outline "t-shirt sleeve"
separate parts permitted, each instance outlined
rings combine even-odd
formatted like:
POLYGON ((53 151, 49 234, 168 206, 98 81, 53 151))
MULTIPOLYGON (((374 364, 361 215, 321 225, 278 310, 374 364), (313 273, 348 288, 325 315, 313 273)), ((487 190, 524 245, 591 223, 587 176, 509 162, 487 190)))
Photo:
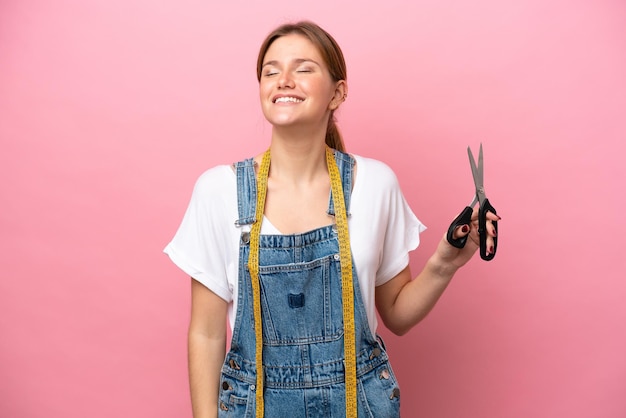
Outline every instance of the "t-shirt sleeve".
POLYGON ((383 165, 379 178, 384 182, 384 207, 381 211, 385 224, 384 240, 381 261, 376 276, 376 286, 382 285, 393 278, 409 264, 409 252, 417 248, 420 242, 419 236, 426 228, 418 219, 409 206, 400 188, 399 182, 394 172, 388 167, 383 165))
MULTIPOLYGON (((177 266, 187 274, 204 285, 220 297, 230 303, 233 297, 233 290, 228 281, 228 270, 232 264, 232 251, 229 251, 231 231, 227 229, 233 226, 234 219, 228 219, 234 203, 236 212, 236 203, 233 199, 230 183, 235 187, 235 179, 229 177, 228 166, 220 166, 209 170, 200 176, 194 187, 190 202, 180 225, 172 240, 166 247, 164 251, 177 266)), ((236 192, 233 197, 236 201, 236 192)))

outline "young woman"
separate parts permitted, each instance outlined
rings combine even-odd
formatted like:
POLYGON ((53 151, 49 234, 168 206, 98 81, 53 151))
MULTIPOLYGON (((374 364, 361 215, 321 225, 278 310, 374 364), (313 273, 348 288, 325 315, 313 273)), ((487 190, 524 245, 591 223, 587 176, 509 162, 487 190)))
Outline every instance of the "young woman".
MULTIPOLYGON (((403 335, 428 314, 454 275, 476 252, 478 240, 476 221, 458 228, 454 237, 471 236, 463 250, 450 246, 444 237, 422 271, 414 279, 409 269, 409 252, 417 247, 420 233, 424 228, 408 206, 391 169, 379 161, 345 153, 343 143, 334 121, 334 113, 347 98, 348 88, 344 57, 333 37, 311 21, 284 25, 269 34, 261 46, 257 63, 261 108, 273 128, 268 152, 233 165, 212 167, 199 178, 180 228, 165 251, 178 266, 192 277, 192 311, 188 337, 190 382, 194 417, 234 416, 303 417, 399 417, 399 389, 382 342, 376 334, 376 309, 389 330, 403 335), (230 349, 226 354, 227 319, 233 331, 230 349)), ((488 214, 488 249, 493 245, 495 214, 488 214)))

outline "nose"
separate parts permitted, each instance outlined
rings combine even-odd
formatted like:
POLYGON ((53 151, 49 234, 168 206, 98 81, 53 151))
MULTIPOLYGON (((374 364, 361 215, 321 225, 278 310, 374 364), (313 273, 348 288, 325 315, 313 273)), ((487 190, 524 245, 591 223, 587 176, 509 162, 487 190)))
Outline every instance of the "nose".
POLYGON ((278 81, 278 87, 281 88, 293 88, 294 86, 294 81, 291 75, 288 71, 285 71, 280 74, 280 77, 278 81))

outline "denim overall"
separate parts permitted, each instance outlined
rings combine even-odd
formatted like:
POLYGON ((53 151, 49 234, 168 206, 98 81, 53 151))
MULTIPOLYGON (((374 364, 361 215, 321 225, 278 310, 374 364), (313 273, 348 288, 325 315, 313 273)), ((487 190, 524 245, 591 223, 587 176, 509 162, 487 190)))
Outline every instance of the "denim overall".
MULTIPOLYGON (((259 273, 263 330, 263 355, 265 416, 271 418, 346 417, 345 401, 342 297, 338 238, 335 225, 330 225, 301 234, 287 235, 260 235, 259 273)), ((235 164, 237 179, 239 220, 235 223, 241 227, 237 309, 230 350, 227 355, 222 369, 218 407, 219 417, 254 417, 256 381, 254 320, 251 279, 247 267, 249 252, 249 226, 254 222, 257 192, 254 161, 249 159, 235 164)), ((376 418, 399 417, 399 389, 381 340, 374 338, 369 327, 356 274, 353 267, 357 381, 357 402, 358 416, 376 418)), ((335 151, 335 157, 342 180, 346 209, 349 210, 354 160, 351 156, 335 151)), ((334 216, 334 206, 331 193, 328 214, 334 216)))

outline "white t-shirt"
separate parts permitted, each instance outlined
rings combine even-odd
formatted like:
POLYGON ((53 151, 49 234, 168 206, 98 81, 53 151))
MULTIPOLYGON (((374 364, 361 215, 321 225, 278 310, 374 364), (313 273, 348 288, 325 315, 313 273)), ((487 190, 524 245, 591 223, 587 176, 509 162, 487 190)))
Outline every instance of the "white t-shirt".
MULTIPOLYGON (((384 284, 403 270, 409 263, 408 253, 419 246, 419 234, 427 228, 416 218, 405 200, 399 187, 397 177, 387 165, 379 161, 354 155, 357 169, 351 197, 350 210, 351 215, 348 220, 351 250, 370 327, 374 336, 378 325, 375 308, 375 287, 384 284)), ((179 268, 229 303, 229 321, 232 330, 236 312, 240 234, 243 230, 234 224, 238 217, 236 175, 231 166, 221 165, 208 170, 200 176, 195 185, 191 200, 178 231, 164 251, 179 268)), ((263 220, 261 234, 281 234, 268 220, 263 220)))

